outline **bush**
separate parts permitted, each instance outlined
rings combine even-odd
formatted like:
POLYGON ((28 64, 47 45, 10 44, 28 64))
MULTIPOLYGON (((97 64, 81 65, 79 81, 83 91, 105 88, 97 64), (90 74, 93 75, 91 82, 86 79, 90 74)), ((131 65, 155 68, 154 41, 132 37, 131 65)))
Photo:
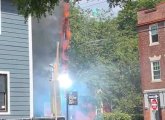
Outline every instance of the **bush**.
POLYGON ((96 120, 132 120, 130 115, 129 115, 125 113, 117 112, 113 112, 115 113, 106 113, 103 115, 101 115, 97 116, 96 120))
POLYGON ((132 120, 144 120, 144 116, 141 114, 135 114, 131 115, 132 120))
POLYGON ((97 116, 95 120, 144 120, 144 118, 142 114, 132 114, 132 115, 124 113, 119 112, 115 112, 113 113, 104 113, 104 115, 101 114, 97 116))

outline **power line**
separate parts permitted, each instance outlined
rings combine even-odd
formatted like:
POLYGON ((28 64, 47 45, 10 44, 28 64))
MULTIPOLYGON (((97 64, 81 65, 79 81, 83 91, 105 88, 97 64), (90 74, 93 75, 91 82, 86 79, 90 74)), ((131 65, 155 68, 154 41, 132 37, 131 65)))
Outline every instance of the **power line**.
POLYGON ((89 5, 87 4, 97 1, 101 1, 99 0, 93 0, 89 2, 88 1, 85 3, 81 3, 78 5, 89 5))
MULTIPOLYGON (((85 3, 78 3, 79 5, 83 5, 94 2, 95 1, 97 1, 95 0, 93 0, 89 2, 88 1, 85 3)), ((100 0, 96 0, 98 1, 100 1, 100 0)))
POLYGON ((103 3, 107 2, 108 1, 103 1, 101 2, 95 3, 90 5, 84 6, 82 6, 82 8, 86 8, 92 6, 103 3))

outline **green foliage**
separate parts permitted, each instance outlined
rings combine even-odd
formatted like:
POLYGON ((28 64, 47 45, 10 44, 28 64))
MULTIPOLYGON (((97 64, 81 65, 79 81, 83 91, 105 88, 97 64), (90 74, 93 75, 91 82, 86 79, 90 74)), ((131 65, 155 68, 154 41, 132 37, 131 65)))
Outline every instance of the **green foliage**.
POLYGON ((87 84, 91 91, 95 95, 93 95, 98 101, 98 107, 102 100, 109 103, 113 105, 113 110, 118 110, 126 113, 133 114, 137 114, 142 112, 142 104, 140 91, 141 91, 140 87, 139 68, 138 54, 137 35, 131 36, 124 34, 130 30, 119 30, 118 26, 118 22, 116 18, 112 19, 113 18, 109 18, 101 17, 96 19, 90 18, 88 14, 75 8, 71 8, 71 16, 70 18, 72 35, 71 46, 69 52, 70 59, 69 68, 75 79, 79 81, 82 81, 87 84), (95 92, 99 90, 98 89, 102 92, 95 92))
POLYGON ((122 6, 128 2, 129 1, 131 0, 107 0, 107 1, 109 4, 110 8, 117 6, 122 6))
POLYGON ((132 120, 130 115, 129 115, 125 113, 117 112, 113 112, 115 113, 106 113, 102 116, 104 117, 97 118, 96 120, 132 120))
POLYGON ((39 19, 43 16, 46 16, 46 13, 52 14, 52 12, 53 12, 56 5, 58 5, 59 1, 60 0, 13 0, 14 2, 17 6, 19 13, 20 14, 22 14, 25 18, 26 19, 28 18, 29 14, 39 19))
POLYGON ((142 114, 133 114, 133 115, 120 112, 113 112, 111 113, 106 113, 98 115, 97 116, 95 120, 143 120, 144 118, 142 114))
POLYGON ((143 120, 144 118, 142 114, 134 114, 132 115, 120 112, 115 112, 111 113, 104 113, 102 116, 102 114, 97 116, 95 120, 143 120))
POLYGON ((137 13, 138 9, 143 7, 150 8, 154 6, 158 2, 161 0, 150 1, 146 0, 150 3, 148 4, 143 0, 138 0, 136 1, 119 1, 115 4, 122 4, 122 9, 119 14, 116 18, 108 18, 101 16, 98 18, 92 18, 84 11, 82 11, 73 7, 71 10, 71 18, 70 18, 72 34, 71 48, 69 52, 70 58, 70 64, 69 62, 71 72, 74 73, 74 76, 77 80, 82 81, 88 85, 93 95, 98 101, 97 105, 99 106, 102 101, 107 102, 112 105, 112 109, 116 111, 122 111, 120 112, 133 115, 138 114, 138 115, 142 114, 142 97, 140 85, 140 80, 138 52, 138 39, 136 29, 137 17, 137 13), (102 92, 98 92, 99 89, 102 92))
POLYGON ((141 114, 135 114, 131 115, 131 117, 132 119, 130 120, 144 120, 144 116, 141 114))
POLYGON ((161 2, 165 0, 138 0, 138 2, 137 6, 139 9, 143 8, 147 9, 155 7, 156 4, 161 2))
MULTIPOLYGON (((13 0, 14 2, 17 6, 19 13, 23 15, 25 18, 26 20, 30 13, 33 17, 35 17, 39 19, 43 16, 46 16, 47 13, 51 15, 54 10, 55 6, 59 5, 59 0, 13 0)), ((130 6, 135 3, 136 5, 136 7, 133 5, 132 8, 130 9, 127 10, 130 10, 130 14, 128 15, 130 15, 137 10, 136 9, 137 8, 150 8, 154 6, 157 3, 165 0, 107 0, 107 1, 109 4, 110 8, 112 8, 116 6, 119 6, 125 9, 125 8, 129 7, 127 8, 132 7, 130 6), (132 10, 134 11, 131 12, 131 10, 132 10), (133 8, 136 8, 135 9, 132 9, 133 8)), ((127 19, 130 21, 128 17, 127 19)), ((132 18, 131 20, 133 20, 132 18)), ((131 19, 131 16, 130 17, 131 19)))
POLYGON ((118 6, 123 7, 124 7, 131 4, 135 2, 138 6, 140 8, 151 8, 155 6, 155 4, 159 3, 160 2, 165 0, 107 0, 107 1, 109 4, 110 8, 118 6))
MULTIPOLYGON (((55 6, 56 8, 57 4, 58 6, 60 1, 58 0, 13 0, 14 2, 17 6, 19 14, 23 15, 27 21, 28 16, 31 15, 34 17, 35 17, 39 20, 42 16, 46 16, 46 14, 52 14, 52 11, 53 13, 55 6)), ((115 4, 119 2, 116 2, 116 0, 108 0, 108 1, 111 7, 112 3, 113 5, 117 5, 115 4)), ((73 0, 73 5, 76 1, 78 0, 73 0)), ((118 1, 122 1, 124 0, 120 0, 118 1)))
MULTIPOLYGON (((33 17, 39 18, 37 19, 39 20, 42 16, 46 16, 46 14, 52 14, 52 13, 54 10, 55 6, 59 5, 60 0, 13 0, 14 2, 17 6, 19 13, 23 15, 25 18, 26 20, 30 13, 33 17)), ((125 7, 129 5, 130 6, 129 4, 132 4, 133 2, 138 3, 137 6, 138 8, 141 7, 149 8, 154 6, 156 2, 157 3, 161 1, 164 1, 162 0, 139 0, 135 1, 127 0, 107 0, 107 1, 109 4, 110 8, 112 8, 116 6, 120 6, 125 8, 125 7)), ((135 11, 134 9, 133 11, 135 11)))
POLYGON ((160 2, 165 1, 165 0, 131 0, 133 1, 129 0, 131 1, 125 1, 123 5, 122 3, 122 9, 119 13, 117 19, 118 29, 122 31, 123 34, 127 36, 129 35, 129 37, 135 36, 137 34, 136 30, 137 18, 137 14, 138 10, 144 8, 146 9, 155 7, 156 4, 160 2))

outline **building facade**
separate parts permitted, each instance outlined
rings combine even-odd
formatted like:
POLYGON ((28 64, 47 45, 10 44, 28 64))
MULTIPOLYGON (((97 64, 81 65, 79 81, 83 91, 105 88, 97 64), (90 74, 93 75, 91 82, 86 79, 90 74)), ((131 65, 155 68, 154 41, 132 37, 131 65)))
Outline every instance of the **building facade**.
POLYGON ((138 24, 139 46, 141 77, 141 81, 142 89, 144 96, 144 120, 165 120, 165 2, 158 4, 155 8, 149 9, 145 9, 138 11, 138 24))
POLYGON ((32 118, 33 116, 33 89, 32 68, 32 51, 31 24, 31 20, 30 17, 28 21, 26 24, 23 16, 18 15, 17 10, 17 8, 13 5, 12 0, 0 0, 1 11, 0 12, 0 119, 11 119, 32 118))

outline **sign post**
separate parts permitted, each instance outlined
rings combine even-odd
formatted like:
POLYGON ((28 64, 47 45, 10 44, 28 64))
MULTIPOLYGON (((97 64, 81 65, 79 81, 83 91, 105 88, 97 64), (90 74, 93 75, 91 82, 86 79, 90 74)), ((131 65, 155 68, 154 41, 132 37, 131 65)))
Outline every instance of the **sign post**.
POLYGON ((76 91, 72 91, 74 92, 70 92, 68 98, 68 104, 71 105, 77 105, 78 103, 78 95, 76 91))
POLYGON ((67 102, 66 111, 66 120, 70 120, 68 119, 69 117, 69 105, 77 105, 78 103, 78 93, 75 91, 71 91, 73 92, 67 92, 66 98, 67 102))
POLYGON ((151 109, 154 111, 158 111, 158 100, 156 99, 151 99, 151 109))

